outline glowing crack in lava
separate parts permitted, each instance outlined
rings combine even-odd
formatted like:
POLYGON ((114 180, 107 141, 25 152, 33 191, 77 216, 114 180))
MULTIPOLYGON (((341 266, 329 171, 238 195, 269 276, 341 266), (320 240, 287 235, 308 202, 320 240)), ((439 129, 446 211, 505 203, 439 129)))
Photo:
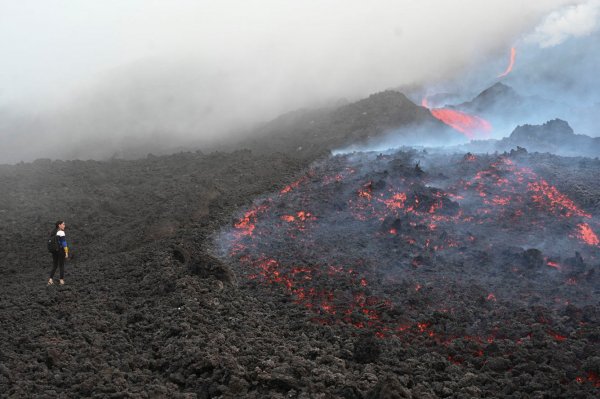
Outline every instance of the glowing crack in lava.
POLYGON ((578 237, 589 245, 593 245, 598 246, 600 243, 600 241, 598 237, 587 223, 582 223, 577 226, 579 230, 578 235, 578 237))
POLYGON ((458 131, 470 139, 478 139, 489 138, 492 130, 492 126, 490 122, 480 117, 455 110, 447 108, 429 108, 427 100, 424 98, 422 101, 422 106, 428 108, 433 116, 447 125, 458 131))
POLYGON ((510 53, 510 57, 509 64, 504 72, 496 77, 501 78, 507 76, 512 70, 515 62, 516 54, 516 48, 512 46, 510 53))
POLYGON ((279 288, 289 295, 297 305, 305 308, 313 321, 320 324, 339 324, 351 329, 367 329, 379 338, 394 337, 412 342, 435 341, 438 349, 455 361, 461 361, 460 348, 467 344, 480 357, 484 346, 499 340, 514 346, 530 340, 531 325, 540 324, 540 315, 531 309, 544 309, 544 335, 557 344, 571 346, 573 336, 585 333, 586 325, 576 323, 566 327, 553 321, 560 319, 568 306, 582 307, 596 302, 594 290, 600 283, 600 276, 593 269, 600 259, 597 215, 583 207, 552 184, 552 180, 506 156, 490 155, 434 155, 400 152, 392 155, 356 154, 333 157, 313 167, 309 173, 279 192, 258 201, 217 238, 223 257, 234 264, 241 280, 279 288), (418 163, 428 165, 424 172, 414 165, 418 163))

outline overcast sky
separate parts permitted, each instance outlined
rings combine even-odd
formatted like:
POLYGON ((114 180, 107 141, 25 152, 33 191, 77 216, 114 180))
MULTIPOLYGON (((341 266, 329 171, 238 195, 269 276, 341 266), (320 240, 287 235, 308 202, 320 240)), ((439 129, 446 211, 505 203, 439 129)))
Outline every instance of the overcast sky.
POLYGON ((78 129, 61 125, 61 130, 77 130, 82 135, 99 120, 105 121, 116 134, 146 130, 169 130, 182 135, 197 125, 205 135, 274 117, 282 112, 344 97, 352 99, 391 87, 431 84, 453 78, 484 62, 494 65, 494 74, 502 72, 511 46, 527 38, 541 46, 554 46, 571 37, 583 36, 596 29, 598 1, 549 0, 530 2, 511 0, 404 0, 367 2, 362 0, 315 0, 295 1, 273 0, 238 1, 144 0, 0 0, 0 113, 21 111, 62 113, 77 108, 78 129), (155 115, 140 126, 129 126, 129 107, 155 115), (107 120, 116 110, 105 108, 101 117, 90 115, 84 104, 102 108, 114 103, 118 99, 120 116, 107 120), (165 104, 165 115, 156 116, 157 110, 165 104), (196 111, 198 116, 185 118, 196 111))
POLYGON ((103 72, 151 57, 200 57, 219 67, 219 62, 248 62, 267 67, 270 62, 293 70, 296 63, 318 75, 339 68, 345 69, 342 73, 366 79, 372 86, 390 85, 430 78, 462 66, 478 56, 506 51, 523 31, 534 27, 544 15, 561 5, 575 2, 562 0, 528 2, 503 0, 441 1, 422 0, 408 1, 305 1, 259 0, 255 1, 117 0, 88 1, 76 0, 1 0, 0 5, 0 44, 2 63, 0 79, 1 97, 3 103, 52 95, 98 77, 103 72), (287 63, 281 57, 290 58, 287 63))

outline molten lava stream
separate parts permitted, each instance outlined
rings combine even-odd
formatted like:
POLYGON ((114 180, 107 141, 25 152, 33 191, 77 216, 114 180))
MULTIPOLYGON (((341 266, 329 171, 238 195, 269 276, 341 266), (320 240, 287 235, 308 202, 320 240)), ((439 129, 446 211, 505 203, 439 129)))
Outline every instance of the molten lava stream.
POLYGON ((484 119, 477 116, 454 110, 447 108, 430 108, 426 98, 423 98, 421 105, 426 108, 428 108, 433 116, 437 119, 461 133, 470 139, 485 138, 489 138, 492 130, 492 126, 491 123, 484 119))
POLYGON ((490 123, 484 119, 476 116, 467 114, 462 112, 445 108, 435 108, 430 110, 434 117, 462 133, 470 139, 481 138, 489 138, 492 127, 490 123))
POLYGON ((516 50, 513 46, 511 49, 510 56, 509 64, 506 69, 502 74, 498 75, 498 78, 501 78, 507 76, 512 70, 515 62, 516 54, 516 50))
POLYGON ((578 233, 578 238, 587 244, 593 246, 597 246, 600 244, 600 240, 598 237, 587 223, 582 223, 577 226, 579 230, 578 233))

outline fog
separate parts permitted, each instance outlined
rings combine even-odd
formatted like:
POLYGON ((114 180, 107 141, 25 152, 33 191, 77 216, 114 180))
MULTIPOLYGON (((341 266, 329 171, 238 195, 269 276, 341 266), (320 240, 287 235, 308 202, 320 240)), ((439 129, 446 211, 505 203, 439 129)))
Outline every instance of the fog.
POLYGON ((512 45, 516 50, 516 61, 512 71, 505 77, 497 76, 508 62, 508 50, 503 65, 497 60, 484 61, 469 69, 467 73, 436 83, 428 83, 424 92, 417 90, 412 99, 418 100, 419 95, 428 94, 432 100, 438 99, 436 106, 455 105, 470 101, 483 90, 499 82, 509 86, 522 98, 519 104, 508 104, 489 110, 484 116, 490 119, 494 127, 492 137, 499 138, 506 136, 519 124, 541 124, 556 117, 567 120, 577 133, 600 137, 600 131, 597 127, 600 122, 600 83, 596 78, 596 71, 600 63, 599 53, 600 47, 600 1, 593 0, 574 5, 561 7, 547 15, 533 29, 514 40, 512 45), (511 113, 506 113, 506 108, 512 108, 511 113))
MULTIPOLYGON (((595 46, 590 37, 597 30, 599 1, 546 0, 527 5, 517 1, 381 1, 371 5, 359 0, 287 2, 277 1, 110 1, 94 2, 66 1, 0 1, 0 48, 3 60, 0 76, 0 163, 11 163, 44 157, 54 159, 101 159, 130 152, 136 153, 196 145, 214 145, 247 134, 253 126, 293 109, 331 104, 343 99, 354 100, 388 88, 411 88, 425 91, 460 87, 465 94, 475 93, 505 68, 510 47, 534 48, 539 60, 546 60, 544 51, 570 45, 588 58, 590 69, 597 64, 582 44, 595 46)), ((520 75, 522 79, 543 78, 533 72, 520 75)))

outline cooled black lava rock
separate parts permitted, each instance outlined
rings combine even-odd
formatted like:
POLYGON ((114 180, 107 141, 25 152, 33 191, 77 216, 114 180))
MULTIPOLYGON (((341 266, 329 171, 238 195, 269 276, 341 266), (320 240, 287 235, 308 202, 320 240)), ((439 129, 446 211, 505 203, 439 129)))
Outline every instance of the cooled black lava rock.
POLYGON ((535 270, 540 268, 544 265, 545 261, 542 252, 535 248, 531 248, 524 251, 522 255, 522 263, 526 268, 535 270))
POLYGON ((366 399, 409 399, 413 398, 413 396, 409 389, 404 386, 398 379, 394 377, 389 376, 381 381, 366 395, 366 399))
POLYGON ((385 232, 388 232, 393 229, 398 232, 400 231, 402 227, 402 223, 400 219, 391 217, 386 217, 382 223, 381 226, 381 230, 385 232))
POLYGON ((434 188, 423 187, 407 197, 407 204, 413 207, 415 210, 423 212, 433 212, 433 210, 439 210, 440 213, 446 215, 455 215, 460 209, 460 205, 446 197, 442 191, 434 188))
POLYGON ((520 146, 517 146, 516 149, 511 149, 509 154, 508 154, 511 158, 515 158, 521 156, 527 155, 528 153, 527 149, 520 146))
POLYGON ((573 257, 567 258, 564 263, 572 267, 574 272, 577 273, 581 273, 585 271, 586 269, 586 264, 583 259, 583 258, 579 252, 575 252, 575 256, 573 257))
POLYGON ((487 360, 486 368, 490 370, 496 372, 502 372, 508 370, 510 367, 510 363, 507 359, 499 357, 494 357, 487 360))
POLYGON ((234 274, 229 267, 220 260, 208 254, 202 252, 202 253, 191 255, 189 251, 179 246, 175 246, 173 250, 173 257, 189 270, 192 274, 197 275, 203 278, 214 277, 219 280, 231 284, 237 284, 237 280, 234 274))
POLYGON ((369 335, 370 336, 363 336, 358 339, 354 346, 354 360, 360 363, 371 363, 377 361, 381 353, 380 345, 375 338, 369 335))

